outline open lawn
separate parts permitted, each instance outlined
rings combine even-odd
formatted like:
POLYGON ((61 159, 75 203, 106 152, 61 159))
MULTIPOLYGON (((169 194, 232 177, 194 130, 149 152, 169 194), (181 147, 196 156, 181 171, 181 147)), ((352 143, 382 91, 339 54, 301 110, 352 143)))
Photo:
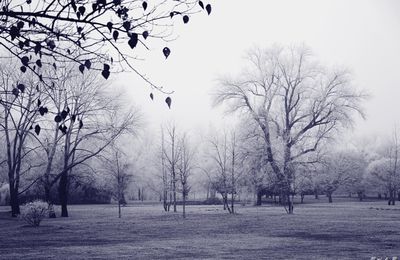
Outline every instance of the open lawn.
POLYGON ((187 259, 191 258, 208 259, 369 259, 373 256, 400 256, 400 206, 387 206, 383 200, 379 202, 354 202, 318 203, 297 205, 294 215, 287 215, 281 207, 267 206, 257 207, 237 205, 238 214, 230 215, 223 211, 220 206, 189 206, 187 219, 183 220, 180 213, 164 213, 160 205, 133 205, 123 208, 123 219, 118 219, 116 205, 88 205, 70 206, 70 218, 45 219, 39 228, 27 227, 23 221, 9 218, 6 212, 9 207, 0 207, 0 259, 40 259, 45 258, 68 259, 85 259, 89 258, 106 259, 165 259, 170 258, 187 259))

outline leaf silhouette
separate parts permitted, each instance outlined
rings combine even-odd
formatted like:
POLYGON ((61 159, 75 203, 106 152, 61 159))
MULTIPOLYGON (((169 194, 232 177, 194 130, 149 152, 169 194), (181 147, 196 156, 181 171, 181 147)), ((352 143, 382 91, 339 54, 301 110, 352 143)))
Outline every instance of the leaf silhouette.
POLYGON ((206 9, 206 10, 209 16, 211 13, 211 11, 212 9, 210 4, 207 4, 206 9))
POLYGON ((136 33, 132 33, 130 37, 130 41, 129 39, 128 43, 131 48, 131 49, 135 48, 138 42, 138 35, 136 33))
POLYGON ((38 136, 40 134, 41 128, 39 125, 36 125, 35 128, 35 132, 38 136))
POLYGON ((113 23, 112 22, 108 22, 107 25, 108 30, 109 28, 110 33, 111 33, 113 25, 113 23))
POLYGON ((113 33, 113 38, 116 42, 117 38, 118 40, 119 32, 115 30, 113 33))
POLYGON ((163 49, 163 53, 166 59, 167 59, 170 54, 171 51, 170 50, 168 47, 164 47, 163 49))
POLYGON ((167 104, 170 109, 171 107, 171 103, 172 101, 170 97, 167 97, 165 100, 165 101, 167 104))
POLYGON ((17 86, 17 90, 18 89, 22 92, 20 93, 24 93, 25 87, 25 85, 23 84, 18 84, 17 86))

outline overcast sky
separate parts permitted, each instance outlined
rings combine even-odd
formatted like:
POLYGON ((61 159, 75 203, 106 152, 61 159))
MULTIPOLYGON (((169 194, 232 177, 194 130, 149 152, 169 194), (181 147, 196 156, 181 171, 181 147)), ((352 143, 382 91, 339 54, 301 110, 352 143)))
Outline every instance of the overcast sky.
POLYGON ((221 109, 212 108, 210 93, 216 86, 216 78, 220 75, 230 74, 235 75, 242 67, 241 62, 246 51, 253 46, 268 47, 275 43, 282 44, 307 44, 322 63, 327 65, 347 67, 353 72, 354 84, 370 92, 371 98, 365 102, 366 121, 358 119, 355 128, 350 131, 362 135, 389 134, 395 124, 400 125, 400 0, 277 0, 227 1, 210 1, 213 8, 212 15, 208 17, 205 13, 193 15, 186 26, 178 19, 174 31, 178 39, 166 45, 171 48, 171 56, 165 61, 161 51, 163 45, 154 44, 151 52, 147 52, 146 61, 137 62, 139 66, 154 82, 176 92, 172 96, 172 109, 168 109, 164 102, 165 96, 155 92, 155 101, 149 99, 150 88, 133 73, 118 76, 113 84, 126 88, 132 102, 141 107, 150 127, 158 127, 162 121, 174 120, 185 129, 206 129, 210 125, 221 126, 222 116, 221 109))

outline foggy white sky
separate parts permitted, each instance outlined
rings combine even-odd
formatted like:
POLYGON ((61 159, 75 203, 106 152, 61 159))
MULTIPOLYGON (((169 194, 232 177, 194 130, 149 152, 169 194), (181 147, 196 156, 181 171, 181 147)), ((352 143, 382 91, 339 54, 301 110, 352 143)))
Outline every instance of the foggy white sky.
POLYGON ((277 0, 227 1, 211 1, 213 8, 212 15, 208 17, 205 13, 194 15, 188 24, 184 26, 180 19, 176 21, 175 34, 179 36, 178 40, 165 44, 172 49, 170 57, 165 61, 161 51, 163 45, 155 43, 151 46, 153 50, 146 57, 146 61, 138 62, 138 66, 156 83, 174 91, 171 111, 164 103, 165 96, 156 92, 154 102, 149 99, 150 88, 133 73, 118 75, 113 85, 126 87, 132 102, 142 108, 149 126, 158 127, 162 121, 174 120, 185 129, 206 130, 211 123, 220 127, 222 116, 221 109, 212 109, 211 104, 210 91, 217 86, 215 79, 220 75, 229 74, 233 75, 241 69, 241 62, 246 50, 253 46, 268 47, 275 43, 284 44, 307 44, 324 64, 344 66, 353 71, 354 83, 371 94, 371 98, 365 102, 366 121, 358 120, 354 129, 350 131, 358 135, 389 134, 395 124, 400 125, 400 92, 400 0, 277 0))

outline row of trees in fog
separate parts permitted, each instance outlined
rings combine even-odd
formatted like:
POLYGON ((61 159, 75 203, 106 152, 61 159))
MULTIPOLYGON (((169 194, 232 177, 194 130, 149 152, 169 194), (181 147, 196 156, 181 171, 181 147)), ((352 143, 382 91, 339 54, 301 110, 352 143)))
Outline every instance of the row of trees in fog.
POLYGON ((68 192, 75 178, 90 178, 91 174, 84 174, 92 171, 98 172, 88 164, 89 160, 101 154, 105 155, 109 146, 117 141, 121 136, 131 133, 138 120, 137 112, 125 108, 119 97, 106 89, 104 83, 100 82, 95 74, 91 73, 81 74, 73 68, 69 67, 59 68, 53 72, 56 79, 51 87, 45 87, 34 77, 22 76, 17 72, 15 64, 11 63, 6 66, 2 66, 0 71, 2 99, 1 104, 1 120, 2 164, 2 172, 7 174, 6 180, 9 184, 9 198, 13 216, 19 214, 20 195, 32 189, 39 189, 44 200, 48 202, 51 207, 55 199, 52 195, 56 186, 58 199, 62 210, 62 216, 67 217, 68 192))
POLYGON ((350 127, 357 115, 363 116, 362 105, 367 96, 352 85, 348 71, 327 68, 319 64, 307 48, 275 47, 268 49, 254 49, 248 53, 247 66, 238 76, 221 78, 213 94, 214 105, 221 105, 235 117, 235 122, 223 129, 210 129, 201 133, 183 127, 180 123, 165 122, 158 130, 150 129, 141 123, 141 112, 125 103, 119 92, 102 83, 94 73, 82 73, 67 66, 53 71, 55 80, 51 87, 43 87, 37 78, 16 74, 14 65, 1 67, 1 128, 2 156, 1 171, 2 190, 0 194, 4 198, 4 186, 9 186, 8 194, 13 216, 18 215, 20 199, 28 196, 43 198, 52 210, 54 203, 61 204, 61 216, 68 217, 67 205, 72 196, 100 197, 99 202, 109 202, 112 196, 118 204, 121 218, 121 207, 131 198, 159 200, 165 211, 178 212, 178 205, 182 204, 184 217, 186 204, 197 192, 199 199, 212 203, 220 199, 228 213, 236 213, 235 202, 251 200, 259 206, 264 196, 270 197, 283 205, 289 215, 294 212, 294 199, 297 195, 302 203, 306 194, 317 197, 324 193, 332 203, 334 194, 355 194, 361 201, 367 194, 385 197, 392 206, 399 192, 398 139, 396 131, 384 142, 354 142, 343 147, 343 131, 350 127))
MULTIPOLYGON (((389 200, 389 205, 394 204, 396 195, 399 191, 399 176, 397 166, 398 151, 397 134, 394 134, 394 139, 377 147, 363 147, 362 143, 339 147, 344 143, 337 140, 346 128, 350 128, 357 115, 363 116, 362 103, 368 96, 352 85, 349 73, 345 70, 327 68, 318 64, 307 48, 287 48, 275 47, 270 49, 255 49, 248 53, 248 67, 237 77, 222 78, 214 94, 215 105, 224 104, 226 109, 239 118, 237 126, 228 131, 211 134, 202 141, 202 145, 197 144, 197 155, 192 165, 194 171, 207 176, 207 187, 220 195, 225 209, 234 214, 234 199, 249 191, 257 198, 256 204, 260 204, 263 195, 276 196, 289 214, 293 213, 293 200, 295 195, 300 196, 302 202, 306 194, 325 194, 332 203, 332 195, 336 192, 355 194, 362 200, 367 193, 382 194, 389 200)), ((176 211, 176 184, 179 179, 176 174, 179 166, 179 142, 176 136, 176 125, 167 130, 170 143, 170 157, 165 153, 164 136, 162 140, 162 150, 167 160, 162 155, 162 180, 164 207, 167 211, 168 190, 172 190, 173 206, 176 211)))

